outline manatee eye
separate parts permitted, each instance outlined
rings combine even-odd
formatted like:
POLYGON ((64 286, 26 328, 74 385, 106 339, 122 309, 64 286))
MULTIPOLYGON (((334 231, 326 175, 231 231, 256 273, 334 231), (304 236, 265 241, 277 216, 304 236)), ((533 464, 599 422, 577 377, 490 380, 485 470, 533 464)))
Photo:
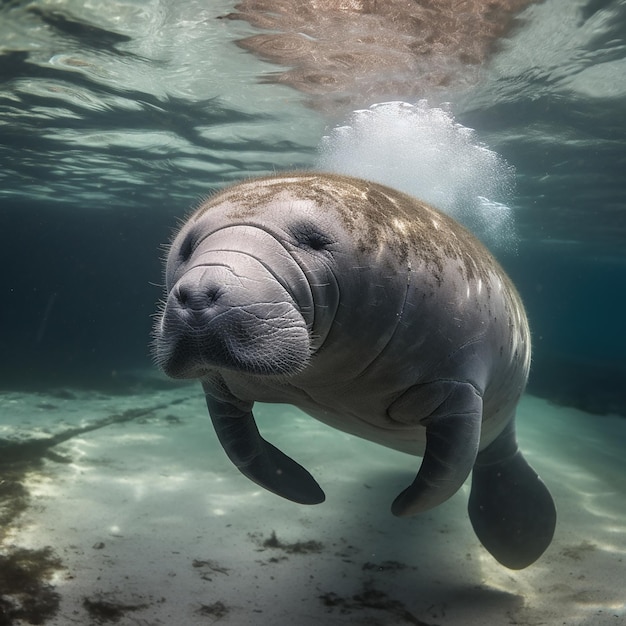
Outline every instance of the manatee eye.
POLYGON ((291 228, 297 243, 301 246, 317 251, 326 249, 332 242, 332 239, 320 230, 316 225, 309 223, 301 223, 291 228))

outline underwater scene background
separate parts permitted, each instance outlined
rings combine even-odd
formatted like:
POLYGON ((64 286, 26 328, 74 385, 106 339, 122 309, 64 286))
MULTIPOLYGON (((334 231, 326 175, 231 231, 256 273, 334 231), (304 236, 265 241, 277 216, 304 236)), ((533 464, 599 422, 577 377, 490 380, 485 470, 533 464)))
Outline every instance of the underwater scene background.
POLYGON ((0 3, 0 265, 3 269, 0 329, 0 624, 320 624, 620 624, 626 614, 623 580, 626 549, 626 380, 624 306, 626 295, 626 1, 598 0, 465 2, 391 1, 134 1, 15 0, 0 3), (534 342, 529 387, 518 412, 519 444, 554 494, 560 516, 554 543, 535 566, 513 573, 492 562, 471 532, 465 509, 467 489, 425 516, 399 521, 388 512, 391 500, 413 474, 417 460, 332 430, 288 406, 264 406, 257 412, 265 436, 287 448, 319 477, 329 495, 324 505, 303 508, 258 489, 229 465, 213 434, 199 385, 169 382, 154 369, 150 354, 152 318, 161 295, 163 248, 180 222, 203 198, 229 183, 272 172, 314 168, 371 178, 421 197, 464 223, 487 244, 517 285, 526 306, 534 342))

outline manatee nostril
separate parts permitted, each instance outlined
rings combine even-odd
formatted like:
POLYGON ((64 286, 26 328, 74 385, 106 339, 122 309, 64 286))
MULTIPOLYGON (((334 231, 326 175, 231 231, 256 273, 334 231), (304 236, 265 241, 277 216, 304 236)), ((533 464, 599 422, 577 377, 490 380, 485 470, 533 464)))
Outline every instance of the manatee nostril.
POLYGON ((218 300, 221 295, 221 290, 219 286, 214 286, 207 289, 205 294, 207 302, 207 306, 211 306, 218 300))
POLYGON ((177 294, 176 294, 179 304, 186 306, 189 300, 189 294, 188 289, 184 286, 179 286, 177 290, 177 294))
POLYGON ((212 307, 222 294, 222 289, 218 286, 213 286, 203 289, 193 286, 182 284, 176 288, 175 295, 177 301, 180 306, 187 309, 201 310, 212 307))

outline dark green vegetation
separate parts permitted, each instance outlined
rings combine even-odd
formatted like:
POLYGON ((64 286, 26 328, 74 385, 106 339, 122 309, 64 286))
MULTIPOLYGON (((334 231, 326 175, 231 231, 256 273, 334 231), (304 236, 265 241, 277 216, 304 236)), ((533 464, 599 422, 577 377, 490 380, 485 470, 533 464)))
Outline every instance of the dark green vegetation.
POLYGON ((395 624, 411 624, 415 626, 437 626, 436 624, 424 621, 418 618, 407 609, 402 602, 392 599, 384 592, 375 588, 372 583, 365 583, 361 592, 349 597, 342 597, 333 592, 327 592, 320 596, 320 600, 331 612, 336 609, 343 614, 352 614, 356 612, 371 609, 385 612, 388 616, 392 616, 395 624))
POLYGON ((0 626, 10 626, 17 623, 42 624, 49 618, 56 614, 59 604, 59 596, 48 581, 55 570, 59 569, 63 566, 50 547, 39 550, 32 550, 5 544, 7 534, 18 518, 29 506, 30 496, 24 483, 27 476, 41 467, 41 457, 35 456, 30 458, 20 455, 13 457, 9 454, 5 460, 3 441, 0 445, 0 626))
POLYGON ((56 557, 50 547, 39 550, 30 550, 12 546, 0 555, 0 626, 10 626, 17 623, 44 624, 47 619, 55 615, 58 610, 60 598, 54 587, 47 582, 53 573, 62 567, 61 561, 56 557))
MULTIPOLYGON (((169 403, 150 407, 133 409, 109 416, 82 427, 70 428, 49 437, 20 440, 0 439, 0 626, 11 626, 15 624, 42 624, 57 613, 60 602, 60 596, 49 582, 54 572, 64 567, 49 545, 37 551, 13 545, 8 543, 9 531, 19 525, 19 518, 29 507, 31 498, 26 485, 28 477, 44 470, 43 458, 56 462, 67 463, 71 461, 53 451, 53 447, 79 435, 114 424, 142 418, 182 400, 176 400, 169 403)), ((92 618, 99 621, 117 621, 127 611, 140 609, 144 606, 123 606, 92 599, 85 599, 84 605, 92 618)))
POLYGON ((84 598, 83 605, 89 615, 96 623, 100 624, 108 622, 118 622, 126 613, 146 608, 150 605, 144 604, 124 604, 111 601, 97 597, 95 598, 84 598))

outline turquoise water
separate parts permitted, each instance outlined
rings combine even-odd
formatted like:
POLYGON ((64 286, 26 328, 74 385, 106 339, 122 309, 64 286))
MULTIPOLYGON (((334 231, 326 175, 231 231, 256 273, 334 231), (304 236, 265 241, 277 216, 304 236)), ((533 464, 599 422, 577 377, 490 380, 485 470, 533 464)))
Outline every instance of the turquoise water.
MULTIPOLYGON (((148 345, 155 304, 161 296, 163 246, 182 217, 206 196, 226 184, 257 175, 290 169, 322 168, 372 178, 420 196, 467 224, 494 251, 518 286, 527 307, 533 335, 533 362, 528 392, 559 406, 559 425, 567 414, 586 416, 589 430, 577 430, 579 441, 605 431, 607 415, 626 417, 624 304, 626 300, 626 2, 603 0, 549 0, 526 7, 512 29, 495 41, 488 59, 465 66, 440 54, 436 70, 444 69, 450 80, 435 86, 429 80, 429 57, 414 69, 390 75, 388 67, 369 62, 367 90, 350 80, 340 92, 276 81, 293 66, 272 64, 237 43, 265 31, 242 19, 223 19, 235 10, 235 2, 194 0, 90 3, 68 0, 6 1, 0 4, 0 260, 3 269, 0 344, 0 390, 7 394, 0 410, 13 429, 14 401, 29 407, 52 404, 50 420, 63 422, 63 411, 48 397, 38 399, 32 393, 85 393, 108 398, 114 414, 121 394, 165 393, 153 372, 148 345)), ((617 502, 624 502, 623 460, 616 451, 593 466, 617 502)), ((345 42, 347 54, 360 54, 352 42, 367 31, 355 16, 345 42)), ((624 430, 612 425, 608 437, 618 450, 626 445, 624 430)), ((624 551, 623 521, 615 521, 615 546, 624 551)), ((589 613, 574 614, 566 624, 594 624, 589 613)), ((582 494, 587 487, 583 480, 562 495, 582 494)), ((295 36, 310 42, 322 36, 295 31, 295 36)), ((439 611, 432 623, 456 624, 439 611)), ((529 441, 541 441, 533 421, 529 441)), ((386 30, 384 50, 395 46, 386 30)), ((566 507, 575 518, 575 497, 566 507)))

